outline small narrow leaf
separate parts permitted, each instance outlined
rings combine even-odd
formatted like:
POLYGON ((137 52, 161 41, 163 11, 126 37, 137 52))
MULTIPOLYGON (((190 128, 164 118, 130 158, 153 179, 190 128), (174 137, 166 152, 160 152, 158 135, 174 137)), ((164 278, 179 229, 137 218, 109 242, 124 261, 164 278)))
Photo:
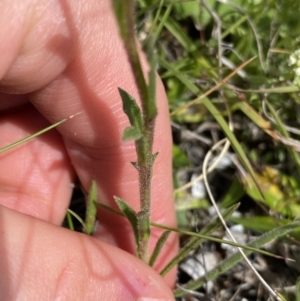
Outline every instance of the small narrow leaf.
POLYGON ((152 165, 153 165, 159 153, 158 152, 153 154, 152 155, 152 165))
POLYGON ((118 197, 114 197, 115 201, 120 209, 131 225, 133 230, 136 244, 137 252, 138 253, 139 238, 138 227, 138 221, 136 212, 130 207, 130 205, 125 202, 125 201, 118 197))
POLYGON ((122 139, 123 141, 136 140, 140 139, 142 137, 142 133, 133 126, 125 128, 122 139))
POLYGON ((131 162, 131 163, 136 170, 139 171, 140 170, 138 162, 134 161, 135 162, 131 162))
POLYGON ((85 233, 89 235, 92 235, 94 231, 96 219, 97 207, 97 188, 96 183, 93 179, 91 186, 87 203, 86 215, 85 220, 85 233))
POLYGON ((149 264, 152 267, 154 264, 161 250, 169 236, 169 234, 172 232, 170 231, 165 231, 161 236, 157 242, 154 250, 150 259, 149 264))
POLYGON ((141 240, 146 240, 149 238, 150 234, 150 225, 149 212, 140 211, 137 215, 138 223, 139 236, 141 240))
POLYGON ((141 111, 134 98, 121 88, 118 88, 120 95, 122 99, 123 107, 123 111, 125 112, 129 119, 130 123, 132 127, 136 128, 136 131, 140 132, 142 136, 142 115, 141 111))
POLYGON ((148 247, 150 235, 150 215, 149 211, 139 211, 137 215, 138 225, 139 245, 139 250, 138 257, 146 263, 148 263, 148 247))

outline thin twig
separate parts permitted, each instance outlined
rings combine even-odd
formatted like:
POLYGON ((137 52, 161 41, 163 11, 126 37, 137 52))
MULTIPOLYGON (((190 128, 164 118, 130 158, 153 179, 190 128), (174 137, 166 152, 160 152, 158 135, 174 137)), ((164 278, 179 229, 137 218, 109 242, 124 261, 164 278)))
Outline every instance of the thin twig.
MULTIPOLYGON (((226 142, 223 148, 220 153, 220 154, 209 168, 208 167, 207 173, 211 173, 217 166, 220 161, 228 151, 228 150, 230 146, 230 142, 226 139, 224 139, 219 142, 218 141, 219 148, 226 140, 226 142)), ((203 178, 203 174, 201 174, 192 181, 191 181, 184 185, 174 190, 174 194, 178 193, 178 192, 186 190, 191 187, 197 182, 202 180, 203 178)))
POLYGON ((206 138, 195 133, 187 129, 186 129, 182 126, 172 121, 171 122, 171 126, 185 133, 191 137, 196 138, 194 139, 198 140, 207 145, 211 145, 212 143, 211 139, 206 138))
MULTIPOLYGON (((208 182, 207 175, 207 169, 208 163, 213 152, 215 149, 219 148, 219 144, 215 144, 209 151, 206 155, 204 159, 203 166, 203 179, 207 192, 214 207, 226 231, 232 240, 232 241, 236 243, 236 241, 221 214, 210 189, 210 186, 208 182)), ((264 286, 275 299, 279 301, 282 301, 278 295, 276 293, 260 275, 254 267, 244 252, 239 246, 237 249, 243 257, 249 267, 261 282, 264 286)))

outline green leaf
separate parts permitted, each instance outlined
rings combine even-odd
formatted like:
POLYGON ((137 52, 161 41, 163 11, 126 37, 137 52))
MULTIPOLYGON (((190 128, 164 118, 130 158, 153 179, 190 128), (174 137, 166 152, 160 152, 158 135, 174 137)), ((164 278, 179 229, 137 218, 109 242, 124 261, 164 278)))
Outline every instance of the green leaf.
POLYGON ((254 217, 249 216, 250 217, 246 216, 239 218, 235 217, 231 217, 230 220, 233 223, 242 225, 246 228, 255 231, 262 232, 269 231, 273 229, 278 225, 281 225, 286 224, 290 221, 286 220, 275 221, 274 218, 267 216, 252 216, 254 217))
POLYGON ((149 264, 151 266, 153 266, 158 256, 161 251, 161 250, 169 236, 169 234, 172 232, 168 231, 165 231, 160 237, 156 244, 155 248, 150 259, 149 264))
POLYGON ((236 89, 237 91, 253 93, 277 93, 281 94, 284 93, 288 93, 299 92, 300 88, 297 86, 281 86, 281 87, 263 88, 257 90, 253 89, 247 89, 249 90, 241 89, 236 89))
MULTIPOLYGON (((205 199, 191 198, 187 199, 183 198, 179 198, 175 200, 175 208, 177 213, 185 211, 183 212, 185 212, 189 210, 198 209, 205 209, 209 208, 211 204, 209 200, 205 199)), ((180 224, 182 225, 181 227, 179 222, 178 224, 180 229, 181 228, 185 228, 187 224, 180 224)), ((186 194, 182 193, 182 197, 183 196, 186 194)), ((180 196, 180 193, 177 194, 180 196)))
POLYGON ((120 209, 131 225, 133 230, 136 244, 137 254, 138 252, 139 239, 138 226, 138 221, 136 212, 130 207, 130 205, 120 198, 118 197, 114 197, 115 201, 120 209))
POLYGON ((88 197, 86 213, 85 220, 85 230, 86 234, 91 235, 92 235, 95 227, 96 218, 97 208, 97 186, 95 181, 93 179, 89 193, 89 197, 88 197))
POLYGON ((185 50, 189 52, 192 52, 197 49, 196 48, 195 44, 185 32, 179 22, 178 22, 172 18, 168 18, 165 22, 164 24, 166 28, 177 40, 184 48, 185 50))
POLYGON ((138 224, 137 228, 138 228, 139 247, 138 251, 139 251, 138 257, 146 263, 148 263, 148 247, 150 235, 150 212, 148 211, 139 211, 137 215, 137 220, 138 224))
POLYGON ((198 237, 205 240, 212 241, 219 243, 225 244, 236 247, 237 248, 241 248, 248 251, 255 252, 271 257, 283 259, 281 256, 278 256, 266 251, 257 248, 250 245, 246 245, 227 240, 228 239, 221 239, 215 236, 203 235, 202 234, 188 231, 180 230, 180 229, 167 226, 153 222, 151 222, 151 225, 155 227, 172 231, 193 237, 198 237))
POLYGON ((118 88, 120 95, 122 99, 123 107, 123 111, 125 112, 129 119, 131 126, 134 127, 142 136, 143 130, 142 119, 142 115, 141 111, 134 98, 121 88, 118 88))
POLYGON ((136 140, 140 139, 142 137, 142 133, 134 127, 132 126, 130 127, 125 128, 122 139, 123 141, 136 140))
MULTIPOLYGON (((208 281, 216 279, 219 275, 227 271, 243 259, 241 253, 237 253, 222 261, 217 267, 210 271, 206 273, 205 277, 201 277, 195 281, 191 281, 184 285, 182 285, 180 289, 175 289, 173 292, 176 297, 180 297, 186 294, 186 290, 195 290, 204 285, 208 281)), ((300 227, 300 221, 295 221, 295 222, 279 227, 268 232, 264 234, 255 240, 251 243, 246 246, 257 248, 259 248, 271 241, 279 238, 291 232, 300 227)), ((244 253, 247 255, 251 254, 254 251, 248 250, 244 250, 244 253)))
POLYGON ((172 10, 174 2, 176 2, 176 0, 171 0, 171 2, 167 4, 167 9, 165 10, 162 9, 164 5, 165 0, 161 0, 163 1, 160 1, 159 7, 157 11, 156 15, 154 19, 152 28, 156 28, 154 35, 154 42, 156 42, 165 24, 165 23, 169 16, 172 10), (156 26, 156 23, 159 22, 158 26, 156 26), (162 11, 162 15, 161 13, 162 11))

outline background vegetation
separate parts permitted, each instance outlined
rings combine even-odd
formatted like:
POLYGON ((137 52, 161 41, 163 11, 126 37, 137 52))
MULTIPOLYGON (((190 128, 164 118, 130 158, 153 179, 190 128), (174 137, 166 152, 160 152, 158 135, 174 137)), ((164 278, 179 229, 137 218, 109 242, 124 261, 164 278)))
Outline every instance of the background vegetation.
MULTIPOLYGON (((211 161, 216 163, 208 177, 208 184, 219 208, 226 208, 239 202, 240 206, 228 221, 229 226, 239 225, 239 242, 246 243, 265 232, 290 223, 300 216, 300 198, 299 123, 299 87, 296 50, 300 48, 300 5, 298 1, 258 0, 202 0, 197 1, 173 0, 138 0, 136 33, 144 45, 150 35, 155 35, 158 60, 158 70, 168 93, 174 143, 173 150, 174 192, 180 229, 199 231, 214 218, 211 202, 203 181, 191 181, 202 176, 204 159, 210 149, 225 137, 229 138, 231 145, 227 151, 216 147, 211 154, 211 161), (221 159, 215 162, 221 152, 221 159)), ((258 254, 251 257, 252 262, 269 284, 289 300, 300 299, 297 295, 297 279, 299 275, 299 232, 295 231, 284 238, 268 245, 265 249, 284 258, 292 258, 295 262, 282 259, 275 259, 258 254)), ((232 269, 225 272, 211 283, 204 284, 193 293, 186 294, 183 300, 268 300, 270 296, 246 265, 241 262, 232 269)), ((221 245, 206 241, 183 261, 194 260, 191 266, 198 267, 200 256, 206 263, 200 262, 206 272, 215 266, 208 261, 207 253, 212 254, 217 262, 229 256, 231 251, 221 245)), ((187 268, 179 266, 179 282, 184 283, 192 278, 196 279, 195 272, 189 272, 187 268)), ((213 234, 223 238, 226 232, 220 229, 213 234)), ((185 243, 185 235, 181 242, 185 243)))

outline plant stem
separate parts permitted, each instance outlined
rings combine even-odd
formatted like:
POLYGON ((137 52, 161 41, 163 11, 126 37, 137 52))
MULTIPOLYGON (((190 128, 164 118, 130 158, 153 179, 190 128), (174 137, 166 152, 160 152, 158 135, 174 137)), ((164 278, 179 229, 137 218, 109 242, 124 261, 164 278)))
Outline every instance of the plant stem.
POLYGON ((124 44, 128 58, 137 86, 142 106, 143 113, 147 116, 147 111, 148 93, 146 81, 143 72, 139 57, 139 54, 137 48, 136 39, 134 31, 134 26, 135 22, 134 15, 135 6, 133 0, 114 0, 115 9, 119 26, 121 36, 124 42, 124 44))
POLYGON ((138 172, 139 176, 140 206, 140 212, 137 213, 138 229, 138 254, 139 258, 148 263, 148 255, 150 232, 151 187, 153 165, 156 155, 152 155, 152 151, 155 123, 155 119, 157 114, 155 102, 155 65, 152 59, 151 68, 149 75, 149 85, 147 85, 140 60, 134 29, 135 20, 134 15, 134 0, 113 0, 115 12, 119 26, 120 33, 124 43, 128 58, 136 83, 141 103, 142 115, 142 137, 136 140, 135 144, 137 155, 137 162, 132 163, 138 172))

